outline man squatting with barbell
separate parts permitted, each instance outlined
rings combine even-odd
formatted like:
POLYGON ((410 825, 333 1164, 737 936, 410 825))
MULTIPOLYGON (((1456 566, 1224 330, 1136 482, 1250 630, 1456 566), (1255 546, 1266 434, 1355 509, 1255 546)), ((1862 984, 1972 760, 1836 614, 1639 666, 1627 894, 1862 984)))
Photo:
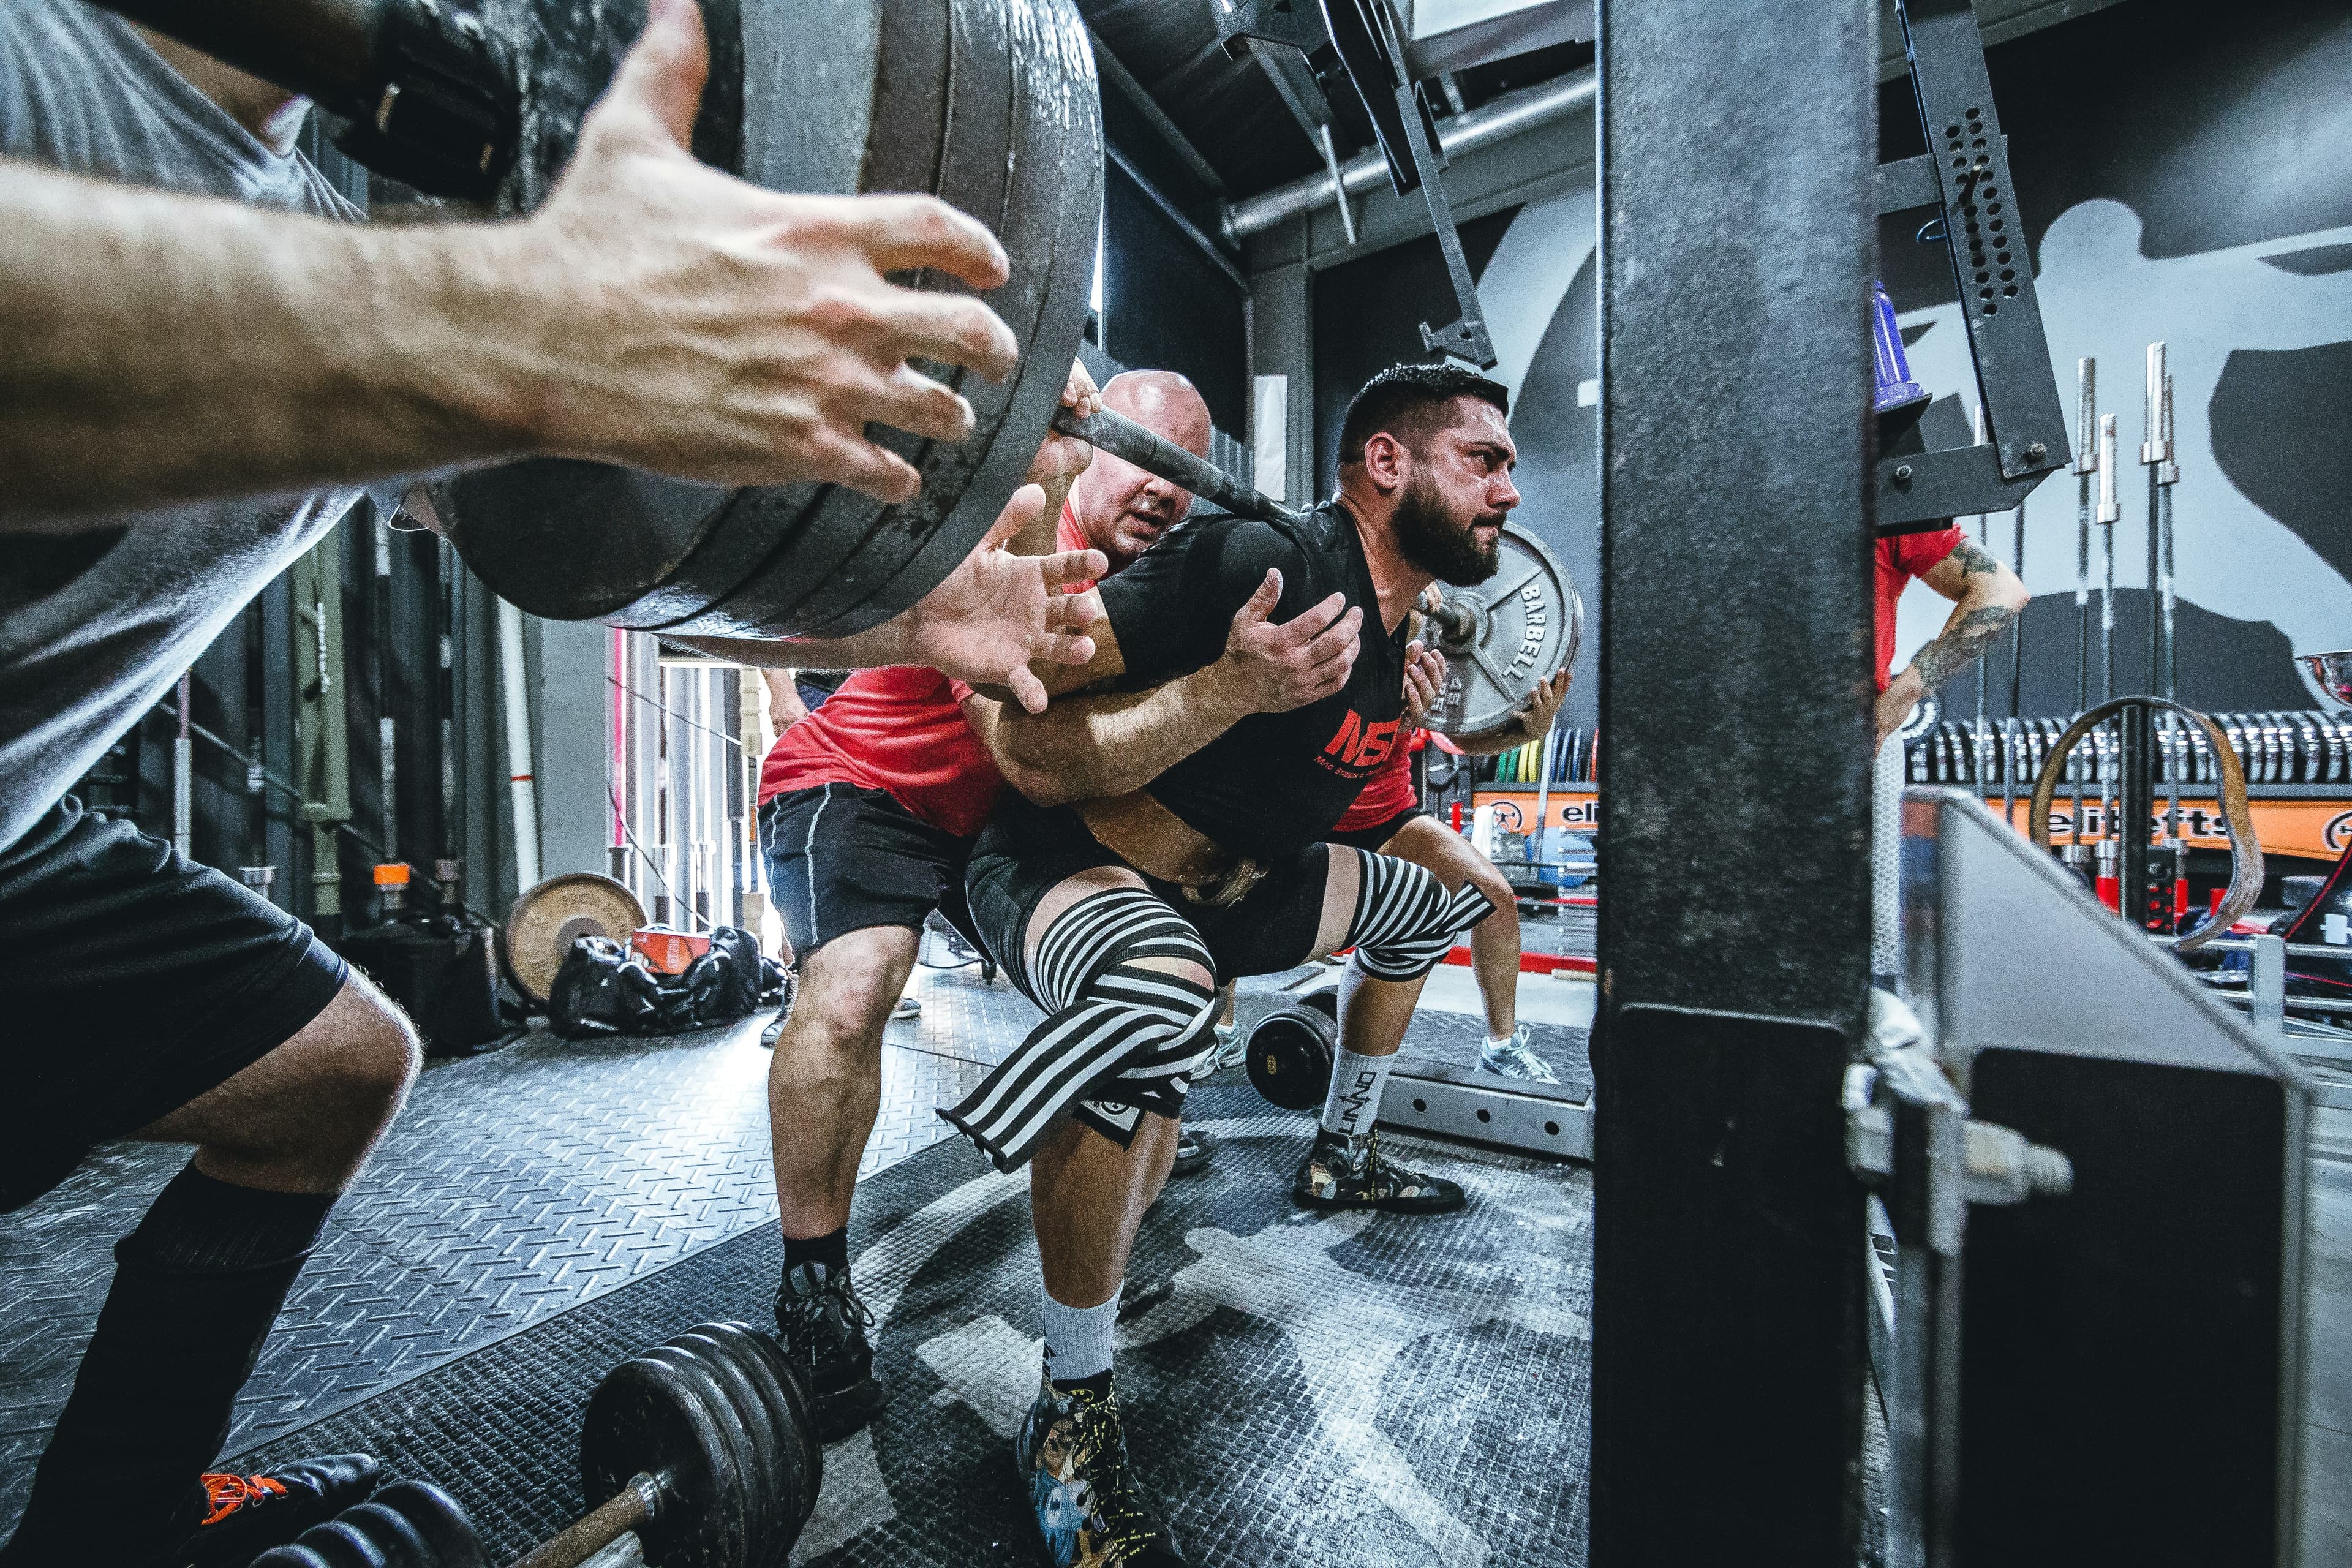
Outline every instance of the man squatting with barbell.
POLYGON ((1035 716, 1008 711, 995 730, 1012 766, 1050 777, 1146 746, 1165 769, 1133 794, 1046 805, 1008 790, 971 852, 966 890, 976 931, 1002 967, 1048 1016, 948 1117, 1004 1170, 1029 1163, 1045 1327, 1043 1385, 1015 1442, 1040 1531, 1056 1563, 1177 1564, 1184 1561, 1132 1476, 1111 1374, 1121 1281, 1140 1218, 1167 1175, 1188 1082, 1213 1058, 1217 985, 1234 974, 1278 972, 1347 946, 1355 950, 1342 985, 1339 1046, 1326 1108, 1291 1188, 1302 1206, 1438 1213, 1464 1206, 1460 1187, 1390 1163, 1372 1128, 1382 1089, 1426 974, 1490 906, 1475 884, 1451 889, 1423 867, 1323 841, 1394 745, 1410 710, 1435 696, 1438 661, 1408 639, 1408 613, 1433 581, 1476 584, 1497 570, 1500 526, 1517 499, 1504 389, 1463 366, 1402 366, 1378 374, 1353 400, 1341 430, 1338 499, 1286 525, 1214 517, 1192 522, 1103 585, 1096 655, 1082 669, 1044 672, 1050 687, 1103 689, 1035 716), (1360 650, 1339 689, 1301 706, 1231 720, 1192 701, 1184 677, 1215 664, 1278 572, 1277 617, 1336 597, 1363 622, 1360 650))
MULTIPOLYGON (((516 223, 362 227, 293 145, 307 106, 268 83, 72 0, 6 0, 0 19, 0 468, 11 480, 0 501, 0 992, 10 1008, 0 1110, 0 1208, 20 1207, 63 1181, 95 1143, 121 1137, 197 1146, 131 1232, 2 1563, 29 1564, 243 1563, 370 1490, 378 1467, 361 1455, 289 1463, 261 1476, 210 1475, 237 1392, 337 1199, 396 1114, 417 1068, 415 1037, 395 1007, 288 912, 128 824, 90 815, 65 793, 256 594, 336 521, 366 479, 513 456, 568 454, 722 483, 844 482, 896 501, 916 491, 914 469, 863 436, 869 421, 951 440, 971 428, 968 405, 906 363, 919 358, 1006 374, 1016 340, 980 300, 892 286, 885 273, 930 266, 986 289, 1004 281, 1005 256, 981 225, 929 196, 807 197, 761 190, 696 163, 686 148, 705 71, 704 29, 684 0, 657 0, 548 203, 516 223)), ((974 556, 907 616, 835 644, 793 646, 793 662, 833 666, 924 663, 1044 700, 1026 660, 1085 659, 1094 601, 1055 592, 1102 570, 1093 552, 1019 558, 994 548, 1042 504, 1025 489, 974 556)))
MULTIPOLYGON (((1045 805, 1136 790, 1199 742, 1197 728, 1309 702, 1339 689, 1353 659, 1360 620, 1334 594, 1286 626, 1270 626, 1271 581, 1234 618, 1223 657, 1181 679, 1171 695, 1197 724, 1163 726, 1124 751, 1075 752, 1052 769, 1027 768, 997 751, 998 703, 936 670, 909 667, 860 672, 780 737, 762 766, 759 822, 772 898, 800 965, 799 987, 775 1044, 768 1089, 784 1258, 775 1311, 781 1340, 812 1389, 820 1436, 835 1441, 871 1421, 883 1399, 849 1267, 846 1233, 858 1167, 879 1106, 882 1033, 911 973, 926 917, 941 907, 962 926, 964 868, 975 837, 1007 785, 1045 805)), ((1027 477, 1045 487, 1050 504, 1015 549, 1100 552, 1117 574, 1184 519, 1193 498, 1171 484, 1067 437, 1048 435, 1027 477)), ((1191 382, 1170 372, 1132 371, 1111 379, 1098 401, 1202 458, 1210 448, 1210 412, 1191 382)), ((782 645, 696 639, 712 653, 761 665, 794 656, 782 645)), ((1076 366, 1063 400, 1083 417, 1095 412, 1098 394, 1076 366)))

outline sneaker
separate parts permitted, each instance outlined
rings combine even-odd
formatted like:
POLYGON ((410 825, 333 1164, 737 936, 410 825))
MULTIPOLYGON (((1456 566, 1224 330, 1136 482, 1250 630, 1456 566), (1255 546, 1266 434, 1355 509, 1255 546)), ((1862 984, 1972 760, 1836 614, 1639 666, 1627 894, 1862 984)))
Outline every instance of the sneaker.
POLYGON ((872 1421, 881 1409, 884 1391, 872 1371, 873 1351, 865 1332, 876 1321, 854 1289, 849 1270, 830 1272, 820 1263, 804 1263, 785 1275, 775 1304, 779 1336, 788 1357, 810 1390, 819 1439, 828 1443, 852 1434, 872 1421))
POLYGON ((1508 1037, 1500 1041, 1490 1038, 1482 1043, 1477 1066, 1479 1071, 1554 1086, 1560 1081, 1546 1062, 1530 1048, 1530 1026, 1521 1022, 1508 1037))
POLYGON ((902 995, 898 1001, 888 1018, 892 1022, 903 1021, 919 1017, 921 1013, 921 1005, 919 1000, 909 995, 902 995))
POLYGON ((1059 1388, 1049 1378, 1042 1380, 1040 1391, 1016 1437, 1014 1458, 1051 1562, 1058 1568, 1184 1568, 1185 1563, 1166 1529, 1145 1507, 1129 1467, 1117 1396, 1107 1375, 1099 1391, 1085 1383, 1059 1388))
POLYGON ((1368 1208, 1407 1213, 1452 1212, 1466 1206, 1466 1194, 1458 1184, 1391 1164, 1380 1150, 1376 1131, 1351 1140, 1318 1128, 1317 1137, 1299 1170, 1292 1190, 1293 1200, 1301 1206, 1324 1209, 1368 1208))
POLYGON ((1171 1175, 1175 1176, 1188 1175, 1204 1167, 1213 1154, 1218 1141, 1213 1135, 1203 1132, 1196 1133, 1189 1130, 1181 1130, 1171 1175))
POLYGON ((363 1454, 340 1454, 294 1461, 260 1474, 206 1473, 200 1478, 210 1505, 187 1547, 184 1561, 193 1568, 240 1568, 259 1554, 289 1542, 307 1529, 365 1500, 383 1480, 383 1467, 377 1459, 363 1454))
POLYGON ((1246 1058, 1247 1046, 1244 1035, 1238 1026, 1221 1024, 1213 1026, 1214 1046, 1208 1070, 1201 1076, 1205 1078, 1243 1065, 1246 1058))
POLYGON ((773 1017, 763 1028, 759 1037, 762 1047, 773 1049, 790 1016, 797 993, 798 976, 793 969, 786 968, 782 971, 781 1000, 773 1017))

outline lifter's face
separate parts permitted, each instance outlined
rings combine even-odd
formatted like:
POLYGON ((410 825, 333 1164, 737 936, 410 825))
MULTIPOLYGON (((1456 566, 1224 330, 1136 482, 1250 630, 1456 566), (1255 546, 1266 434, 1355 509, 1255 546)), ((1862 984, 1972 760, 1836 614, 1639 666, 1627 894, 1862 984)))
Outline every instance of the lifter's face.
POLYGON ((1521 499, 1510 477, 1517 456, 1503 413, 1483 400, 1456 398, 1452 424, 1423 437, 1403 465, 1403 486, 1391 518, 1400 551, 1411 564, 1450 584, 1465 585, 1487 580, 1499 567, 1499 543, 1503 521, 1521 499))
MULTIPOLYGON (((1133 563, 1189 513, 1193 499, 1190 492, 1099 449, 1071 489, 1073 508, 1090 545, 1104 552, 1114 573, 1133 563)), ((1199 457, 1208 457, 1210 421, 1205 405, 1194 393, 1126 395, 1118 377, 1104 389, 1104 405, 1199 457)))

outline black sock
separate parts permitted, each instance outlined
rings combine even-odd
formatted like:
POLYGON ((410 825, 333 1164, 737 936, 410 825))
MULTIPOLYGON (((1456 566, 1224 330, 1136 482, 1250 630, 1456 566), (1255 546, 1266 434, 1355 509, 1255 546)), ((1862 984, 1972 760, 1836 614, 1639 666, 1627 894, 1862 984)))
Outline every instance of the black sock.
POLYGON ((1107 1396, 1111 1391, 1113 1384, 1113 1371, 1107 1369, 1099 1373, 1085 1377, 1070 1379, 1050 1378, 1051 1385, 1059 1393, 1066 1394, 1080 1391, 1089 1392, 1098 1396, 1107 1396))
POLYGON ((804 1263, 822 1264, 828 1274, 838 1274, 847 1268, 846 1226, 821 1236, 803 1239, 788 1237, 783 1237, 783 1270, 787 1274, 804 1263))
POLYGON ((116 1246, 117 1271, 68 1400, 39 1465, 24 1517, 1 1556, 8 1564, 77 1562, 141 1564, 170 1558, 202 1518, 207 1505, 197 1476, 214 1463, 229 1427, 234 1402, 338 1194, 276 1194, 216 1181, 189 1165, 166 1185, 136 1229, 116 1246))

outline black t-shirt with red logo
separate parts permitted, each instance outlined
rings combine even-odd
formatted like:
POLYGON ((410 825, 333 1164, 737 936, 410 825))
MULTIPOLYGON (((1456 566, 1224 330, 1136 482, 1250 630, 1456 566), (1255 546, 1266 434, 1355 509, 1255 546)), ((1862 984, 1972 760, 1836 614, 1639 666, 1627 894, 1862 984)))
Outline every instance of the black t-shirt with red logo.
POLYGON ((1328 698, 1288 712, 1250 715, 1147 786, 1147 792, 1192 826, 1226 847, 1263 859, 1279 858, 1325 837, 1399 742, 1406 626, 1384 636, 1377 595, 1351 514, 1328 501, 1288 525, 1213 516, 1189 521, 1100 588, 1108 618, 1125 658, 1125 689, 1150 688, 1203 667, 1222 656, 1235 611, 1256 591, 1269 567, 1283 573, 1283 593, 1273 620, 1286 622, 1336 591, 1364 614, 1362 642, 1347 686, 1328 698))

